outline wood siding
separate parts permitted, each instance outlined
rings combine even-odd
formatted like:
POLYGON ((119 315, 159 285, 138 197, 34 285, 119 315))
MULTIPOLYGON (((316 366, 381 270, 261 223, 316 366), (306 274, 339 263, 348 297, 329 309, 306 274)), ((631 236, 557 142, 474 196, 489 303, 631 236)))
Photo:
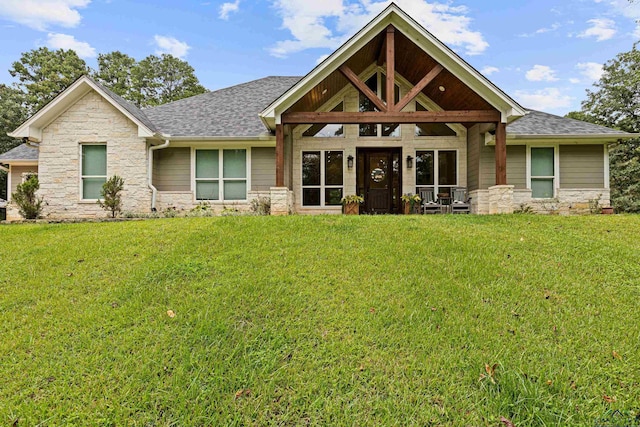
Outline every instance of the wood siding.
MULTIPOLYGON (((526 146, 522 145, 520 146, 507 146, 507 185, 515 185, 515 189, 526 189, 526 146)), ((480 162, 479 185, 479 189, 486 189, 495 185, 495 154, 494 147, 481 145, 480 148, 480 162)))
POLYGON ((168 148, 160 150, 154 152, 153 185, 160 191, 191 191, 190 177, 191 179, 190 148, 168 148))
POLYGON ((560 163, 560 188, 604 188, 604 147, 601 145, 560 145, 559 149, 560 163))
POLYGON ((38 166, 33 166, 11 166, 11 186, 10 193, 14 193, 17 189, 17 186, 22 183, 22 173, 33 172, 38 173, 38 166))
POLYGON ((251 149, 251 191, 269 191, 270 188, 275 186, 275 148, 271 147, 255 147, 251 149))

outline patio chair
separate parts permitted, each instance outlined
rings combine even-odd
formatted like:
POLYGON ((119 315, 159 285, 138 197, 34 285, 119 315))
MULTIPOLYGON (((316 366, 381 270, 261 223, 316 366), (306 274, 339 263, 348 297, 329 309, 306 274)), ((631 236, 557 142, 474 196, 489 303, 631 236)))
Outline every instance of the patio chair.
POLYGON ((455 214, 459 214, 463 213, 470 214, 470 198, 467 197, 467 193, 466 188, 456 188, 452 190, 453 196, 451 206, 451 213, 455 214))
POLYGON ((424 214, 437 214, 442 212, 443 205, 437 202, 436 203, 434 191, 433 189, 422 189, 418 191, 422 202, 422 210, 424 214))

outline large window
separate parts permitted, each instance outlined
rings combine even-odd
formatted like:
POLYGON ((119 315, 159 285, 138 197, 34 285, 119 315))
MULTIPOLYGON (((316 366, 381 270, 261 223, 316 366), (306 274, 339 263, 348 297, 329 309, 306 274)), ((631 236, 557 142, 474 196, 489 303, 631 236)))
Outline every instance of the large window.
POLYGON ((531 147, 531 182, 532 198, 553 198, 555 185, 555 159, 553 147, 531 147))
POLYGON ((107 165, 106 144, 81 144, 82 156, 81 174, 82 188, 82 200, 97 200, 101 198, 102 187, 107 179, 107 165))
MULTIPOLYGON (((314 124, 301 134, 305 137, 331 138, 338 137, 344 137, 344 126, 341 124, 314 124)), ((344 112, 344 103, 340 102, 337 106, 332 109, 331 112, 344 112)))
MULTIPOLYGON (((380 136, 389 137, 401 137, 400 124, 361 124, 359 127, 359 135, 362 137, 380 136)), ((365 83, 374 93, 378 94, 383 101, 386 100, 386 77, 384 73, 380 72, 375 72, 365 83)), ((361 93, 359 100, 359 112, 379 111, 366 96, 361 93)), ((394 87, 395 103, 399 102, 400 98, 400 89, 397 83, 394 87)))
POLYGON ((343 196, 343 151, 304 151, 302 154, 302 202, 303 206, 337 206, 341 204, 341 200, 343 196))
POLYGON ((436 194, 446 193, 451 194, 451 188, 458 186, 457 177, 457 152, 454 150, 426 150, 416 152, 416 180, 417 192, 422 188, 433 188, 436 194))
POLYGON ((227 201, 246 200, 247 196, 247 149, 229 149, 219 150, 195 150, 195 187, 197 200, 223 200, 227 201))

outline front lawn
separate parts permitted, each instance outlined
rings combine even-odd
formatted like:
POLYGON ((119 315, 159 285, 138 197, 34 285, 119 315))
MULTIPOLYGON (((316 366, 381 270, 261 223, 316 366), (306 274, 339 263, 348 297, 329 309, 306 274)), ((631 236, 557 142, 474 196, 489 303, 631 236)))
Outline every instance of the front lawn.
POLYGON ((640 411, 640 216, 553 217, 513 215, 495 216, 228 217, 152 220, 142 222, 0 226, 0 425, 131 425, 135 426, 312 425, 415 425, 504 426, 501 416, 519 426, 538 425, 596 425, 597 419, 618 408, 628 424, 640 411))

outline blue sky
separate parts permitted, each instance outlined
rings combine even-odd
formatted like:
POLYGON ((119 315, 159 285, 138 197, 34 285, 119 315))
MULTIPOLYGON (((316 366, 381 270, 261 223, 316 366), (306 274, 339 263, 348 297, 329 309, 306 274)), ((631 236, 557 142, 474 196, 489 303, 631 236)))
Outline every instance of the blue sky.
MULTIPOLYGON (((153 53, 171 53, 188 61, 194 67, 202 85, 212 90, 270 75, 304 75, 387 5, 390 1, 374 0, 231 0, 223 1, 159 0, 137 1, 113 0, 0 0, 0 82, 9 83, 13 81, 7 70, 22 52, 42 46, 53 48, 73 48, 92 66, 96 65, 96 54, 119 50, 139 59, 153 53)), ((577 0, 512 2, 479 0, 396 0, 397 4, 524 106, 559 114, 578 109, 587 89, 599 78, 602 64, 621 52, 629 50, 640 37, 640 1, 632 4, 625 0, 577 0)))

